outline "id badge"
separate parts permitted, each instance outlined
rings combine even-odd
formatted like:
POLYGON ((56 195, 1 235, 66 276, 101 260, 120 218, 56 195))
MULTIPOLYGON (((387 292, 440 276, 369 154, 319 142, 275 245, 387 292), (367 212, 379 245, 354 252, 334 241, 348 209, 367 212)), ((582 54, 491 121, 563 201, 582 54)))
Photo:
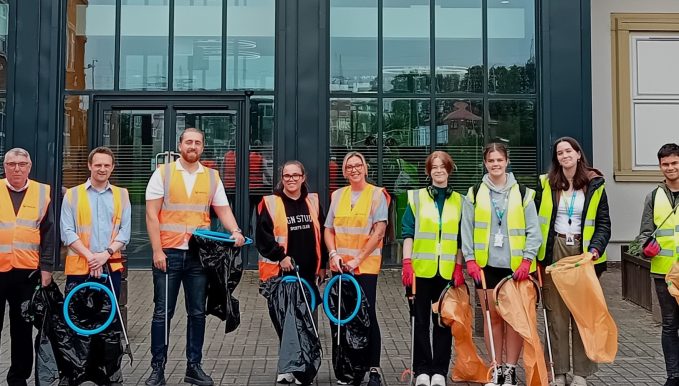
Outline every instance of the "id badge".
POLYGON ((575 238, 573 234, 569 233, 567 233, 566 236, 566 240, 565 244, 568 246, 574 246, 575 244, 575 238))
POLYGON ((502 247, 503 245, 504 238, 502 233, 499 232, 494 235, 494 246, 497 247, 502 247))

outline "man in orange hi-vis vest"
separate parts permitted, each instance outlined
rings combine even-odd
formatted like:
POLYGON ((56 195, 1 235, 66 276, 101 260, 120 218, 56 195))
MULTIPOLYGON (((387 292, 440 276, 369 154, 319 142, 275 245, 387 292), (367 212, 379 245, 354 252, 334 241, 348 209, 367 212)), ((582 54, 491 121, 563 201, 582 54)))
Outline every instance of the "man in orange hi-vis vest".
POLYGON ((29 152, 20 148, 14 148, 6 152, 4 160, 5 179, 0 180, 0 330, 1 333, 5 310, 5 304, 9 303, 9 314, 11 345, 11 363, 7 376, 7 385, 27 385, 26 381, 31 375, 33 360, 32 325, 21 317, 21 304, 31 299, 38 277, 31 275, 40 269, 42 286, 51 284, 54 265, 54 242, 52 209, 50 205, 50 186, 28 179, 32 164, 29 152))
MULTIPOLYGON (((100 278, 103 272, 110 275, 110 279, 101 282, 108 287, 109 282, 113 284, 117 299, 119 298, 123 266, 120 251, 129 243, 131 230, 131 209, 127 190, 110 184, 109 179, 114 169, 115 161, 114 153, 107 147, 97 147, 88 154, 88 168, 91 174, 86 182, 67 190, 62 202, 60 221, 61 240, 67 249, 64 271, 66 278, 65 293, 70 292, 74 287, 90 278, 100 278)), ((114 329, 106 331, 104 336, 93 336, 82 343, 90 346, 90 358, 106 358, 106 352, 115 350, 120 344, 120 325, 116 323, 114 329)), ((119 363, 114 363, 118 366, 108 365, 107 370, 110 384, 119 384, 123 381, 119 363)))
POLYGON ((204 135, 199 129, 187 128, 180 134, 178 147, 181 157, 175 162, 162 165, 152 175, 146 190, 146 222, 153 253, 154 308, 151 331, 152 373, 146 381, 146 386, 165 385, 164 368, 167 357, 169 326, 175 307, 180 285, 184 286, 187 316, 187 366, 184 382, 202 386, 210 386, 214 384, 210 376, 205 373, 201 366, 205 327, 206 286, 207 277, 198 259, 188 248, 188 241, 195 228, 210 228, 210 207, 214 211, 222 224, 235 240, 235 246, 243 246, 244 238, 230 208, 224 187, 217 171, 203 166, 199 161, 204 148, 204 135))

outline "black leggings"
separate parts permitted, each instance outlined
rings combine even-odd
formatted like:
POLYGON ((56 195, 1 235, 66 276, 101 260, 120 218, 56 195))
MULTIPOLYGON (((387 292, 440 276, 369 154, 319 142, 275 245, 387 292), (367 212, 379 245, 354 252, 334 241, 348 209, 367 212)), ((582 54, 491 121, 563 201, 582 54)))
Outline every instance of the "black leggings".
POLYGON ((381 333, 376 314, 376 292, 378 275, 374 274, 362 274, 360 275, 356 275, 355 278, 362 288, 369 306, 370 332, 368 347, 368 358, 367 365, 370 367, 380 367, 381 345, 381 333))

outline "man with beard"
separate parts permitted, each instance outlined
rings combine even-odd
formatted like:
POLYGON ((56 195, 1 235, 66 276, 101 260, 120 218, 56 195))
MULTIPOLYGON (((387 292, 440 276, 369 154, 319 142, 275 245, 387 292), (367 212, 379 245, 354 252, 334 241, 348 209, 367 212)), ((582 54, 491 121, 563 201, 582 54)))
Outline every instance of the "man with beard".
MULTIPOLYGON (((109 274, 111 279, 102 280, 104 285, 112 282, 117 299, 119 298, 123 267, 122 263, 121 250, 129 243, 131 228, 131 211, 128 190, 110 184, 109 179, 114 169, 115 159, 113 152, 107 147, 98 147, 91 151, 88 157, 88 168, 91 173, 90 178, 84 183, 67 190, 62 203, 60 220, 61 238, 64 245, 68 247, 64 272, 66 276, 66 293, 70 292, 74 287, 90 278, 100 278, 103 272, 109 274)), ((118 332, 105 331, 103 336, 92 336, 90 343, 89 358, 94 361, 106 361, 98 367, 106 368, 105 374, 98 375, 108 379, 108 385, 122 384, 122 375, 120 371, 120 358, 110 358, 107 354, 116 355, 120 342, 120 336, 118 332)))
POLYGON ((636 240, 643 246, 642 253, 645 257, 650 258, 651 266, 651 276, 654 280, 657 295, 662 317, 662 324, 661 343, 663 350, 667 375, 665 386, 679 386, 679 306, 673 296, 669 292, 665 277, 679 258, 679 186, 679 145, 672 143, 667 143, 660 148, 657 155, 660 169, 666 180, 646 196, 644 207, 641 220, 640 233, 636 240))
POLYGON ((31 274, 39 269, 43 287, 51 283, 54 264, 53 251, 53 218, 50 200, 50 186, 29 179, 32 162, 28 152, 20 148, 14 148, 7 151, 4 158, 4 171, 6 177, 0 181, 0 333, 5 315, 5 304, 9 302, 9 315, 11 346, 11 364, 7 373, 7 384, 11 386, 25 385, 31 374, 33 358, 32 335, 32 325, 21 317, 21 303, 31 299, 36 283, 31 274))
POLYGON ((152 373, 146 381, 148 386, 165 385, 164 368, 167 358, 167 336, 176 304, 180 284, 184 286, 187 317, 187 366, 184 382, 202 386, 214 385, 212 378, 204 372, 201 366, 203 341, 205 333, 206 275, 198 259, 188 248, 188 242, 195 228, 210 228, 210 206, 228 232, 232 233, 236 247, 244 244, 244 238, 231 210, 218 172, 202 165, 199 161, 204 148, 204 134, 196 128, 186 128, 180 136, 178 146, 181 156, 176 162, 161 165, 152 176, 146 189, 146 222, 153 253, 154 308, 151 331, 152 373))

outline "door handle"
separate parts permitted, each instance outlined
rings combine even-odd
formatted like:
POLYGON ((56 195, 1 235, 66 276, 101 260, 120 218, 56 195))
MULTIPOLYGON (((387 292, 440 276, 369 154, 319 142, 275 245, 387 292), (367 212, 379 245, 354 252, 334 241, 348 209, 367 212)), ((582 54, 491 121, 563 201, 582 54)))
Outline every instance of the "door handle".
POLYGON ((157 153, 151 161, 151 170, 153 171, 158 168, 162 164, 170 163, 174 161, 181 156, 181 154, 173 151, 167 151, 163 152, 157 153))

